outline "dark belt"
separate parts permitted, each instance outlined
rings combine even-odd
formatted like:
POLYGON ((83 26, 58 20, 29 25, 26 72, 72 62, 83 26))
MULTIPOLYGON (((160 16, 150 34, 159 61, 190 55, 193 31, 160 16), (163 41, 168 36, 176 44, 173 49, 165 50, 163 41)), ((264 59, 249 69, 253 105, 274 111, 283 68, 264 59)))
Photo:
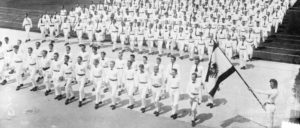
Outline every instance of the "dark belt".
POLYGON ((155 88, 160 88, 162 86, 159 86, 151 85, 155 88))
POLYGON ((101 76, 96 76, 94 75, 95 78, 101 78, 101 76))
POLYGON ((24 61, 15 61, 15 63, 22 63, 24 61))
POLYGON ((122 68, 116 68, 119 69, 124 69, 122 68))
POLYGON ((72 72, 67 72, 64 74, 70 75, 71 73, 72 72))
POLYGON ((0 59, 1 60, 5 58, 3 57, 1 58, 0 59))
POLYGON ((199 95, 199 93, 190 93, 193 95, 199 95))
POLYGON ((79 76, 84 76, 86 74, 76 74, 79 76))
POLYGON ((12 50, 7 50, 7 52, 12 52, 12 50))
POLYGON ((138 82, 141 84, 147 84, 149 82, 138 82))
POLYGON ((127 78, 127 80, 134 80, 134 78, 127 78))
POLYGON ((59 70, 52 70, 55 72, 59 72, 59 70))
POLYGON ((43 67, 42 69, 45 71, 51 68, 49 67, 43 67))
POLYGON ((264 104, 264 105, 268 104, 275 105, 275 103, 267 102, 265 103, 264 104))
POLYGON ((36 63, 35 63, 31 64, 28 64, 32 66, 36 65, 36 63))
POLYGON ((108 79, 111 81, 117 81, 117 79, 108 79))
POLYGON ((178 89, 180 87, 171 87, 171 89, 178 89))

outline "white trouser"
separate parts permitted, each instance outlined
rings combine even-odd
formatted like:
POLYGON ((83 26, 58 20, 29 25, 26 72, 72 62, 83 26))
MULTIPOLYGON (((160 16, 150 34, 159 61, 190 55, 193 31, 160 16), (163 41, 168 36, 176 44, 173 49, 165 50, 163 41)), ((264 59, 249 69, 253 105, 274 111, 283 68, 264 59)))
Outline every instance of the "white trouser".
POLYGON ((55 27, 53 25, 51 28, 51 25, 49 29, 50 33, 50 37, 49 35, 50 39, 50 40, 54 40, 54 35, 55 27))
POLYGON ((77 32, 76 30, 76 34, 80 45, 82 42, 82 37, 83 31, 82 30, 78 30, 77 32))
POLYGON ((226 47, 225 51, 228 58, 232 58, 232 48, 230 47, 226 47))
POLYGON ((112 104, 115 105, 116 104, 116 100, 117 94, 118 84, 117 80, 109 80, 109 84, 111 88, 111 92, 112 104))
POLYGON ((25 25, 26 39, 30 39, 30 30, 31 26, 29 25, 25 25))
POLYGON ((129 42, 131 51, 132 50, 134 50, 135 41, 136 41, 135 35, 129 35, 129 39, 130 41, 129 42))
POLYGON ((129 96, 133 96, 135 89, 136 88, 134 80, 127 80, 129 79, 125 80, 124 85, 125 83, 125 88, 127 89, 127 93, 129 96))
POLYGON ((77 73, 76 78, 76 79, 79 85, 79 101, 82 101, 85 97, 84 87, 86 82, 86 78, 85 74, 80 74, 79 76, 77 73))
POLYGON ((69 37, 68 39, 69 35, 69 30, 65 29, 63 30, 64 36, 64 38, 65 42, 69 42, 69 37))
POLYGON ((55 95, 58 96, 56 95, 61 95, 61 88, 64 84, 64 82, 59 80, 60 74, 59 72, 55 71, 53 71, 52 82, 53 80, 55 95))
POLYGON ((143 35, 139 35, 137 36, 138 48, 138 49, 140 53, 143 49, 142 50, 143 45, 143 41, 144 39, 143 35))
POLYGON ((200 60, 202 60, 204 55, 205 44, 199 44, 198 47, 198 53, 200 60))
POLYGON ((153 51, 154 43, 153 39, 149 39, 147 42, 149 53, 152 53, 153 51))
POLYGON ((162 45, 163 47, 163 40, 158 40, 157 42, 157 46, 159 54, 162 54, 163 52, 162 45))
POLYGON ((97 76, 98 77, 94 76, 93 75, 93 80, 92 80, 94 85, 96 85, 95 95, 96 97, 95 103, 100 103, 98 102, 102 101, 101 95, 103 94, 103 85, 102 87, 103 83, 103 79, 102 78, 97 76))
POLYGON ((154 100, 154 102, 159 102, 159 101, 161 94, 162 88, 160 87, 156 87, 152 86, 152 90, 154 94, 153 96, 154 100))
POLYGON ((180 56, 183 56, 184 51, 184 47, 186 43, 187 42, 183 40, 179 40, 177 41, 178 45, 177 44, 180 54, 180 56))
POLYGON ((195 47, 194 42, 190 42, 188 43, 189 51, 189 58, 193 58, 194 54, 194 51, 195 47))
POLYGON ((123 50, 125 48, 126 36, 125 34, 120 34, 120 39, 122 47, 123 50))
POLYGON ((90 42, 91 44, 93 40, 93 36, 94 34, 92 30, 88 30, 87 32, 88 38, 90 42))
POLYGON ((45 27, 40 27, 40 32, 43 40, 45 40, 45 34, 46 30, 45 27))
POLYGON ((247 58, 247 53, 246 49, 240 49, 239 53, 240 65, 241 67, 246 66, 246 61, 248 57, 247 58))
POLYGON ((118 34, 116 32, 112 32, 111 35, 111 40, 113 44, 112 49, 116 49, 117 40, 118 34))

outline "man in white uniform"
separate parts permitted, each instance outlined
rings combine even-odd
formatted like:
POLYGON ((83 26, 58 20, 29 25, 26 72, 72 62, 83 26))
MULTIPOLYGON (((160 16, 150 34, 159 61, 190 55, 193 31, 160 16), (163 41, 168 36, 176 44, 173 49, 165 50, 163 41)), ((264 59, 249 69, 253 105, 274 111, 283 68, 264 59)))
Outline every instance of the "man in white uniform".
POLYGON ((175 68, 174 67, 171 71, 171 75, 168 76, 166 80, 166 84, 169 91, 169 93, 171 98, 172 106, 171 104, 172 108, 172 115, 170 117, 174 119, 176 119, 178 115, 177 113, 178 109, 179 96, 180 94, 179 90, 180 82, 179 78, 177 74, 177 69, 175 68))
POLYGON ((84 102, 86 98, 85 97, 84 87, 86 82, 86 81, 87 65, 88 64, 83 62, 83 58, 82 56, 78 56, 77 60, 77 64, 76 62, 75 66, 76 80, 79 85, 79 103, 78 107, 81 107, 82 106, 82 102, 84 102))
POLYGON ((30 40, 30 30, 32 27, 33 26, 32 23, 31 19, 29 18, 27 13, 26 12, 25 17, 23 21, 23 24, 22 25, 25 29, 26 34, 26 38, 25 42, 31 41, 30 40))
POLYGON ((150 77, 150 81, 152 86, 153 94, 153 101, 156 108, 155 113, 154 111, 155 116, 159 116, 160 112, 161 109, 160 104, 159 102, 162 90, 163 82, 163 73, 159 70, 163 70, 158 66, 154 66, 153 72, 150 77))

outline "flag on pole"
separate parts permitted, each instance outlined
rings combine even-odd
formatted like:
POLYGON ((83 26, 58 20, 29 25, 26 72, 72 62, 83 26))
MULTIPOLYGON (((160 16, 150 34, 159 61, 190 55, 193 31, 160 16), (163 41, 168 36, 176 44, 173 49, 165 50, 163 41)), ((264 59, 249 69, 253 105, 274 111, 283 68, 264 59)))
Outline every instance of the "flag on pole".
POLYGON ((235 68, 234 66, 226 56, 221 50, 216 42, 214 42, 214 45, 211 57, 210 58, 207 72, 205 82, 208 82, 210 77, 211 76, 216 77, 212 79, 216 79, 215 82, 214 86, 212 88, 209 92, 209 94, 213 97, 219 89, 220 83, 226 79, 231 75, 236 72, 241 79, 244 83, 255 98, 259 103, 264 110, 264 106, 262 103, 256 95, 252 90, 251 88, 244 79, 241 75, 235 68))
POLYGON ((205 81, 208 82, 211 76, 216 77, 212 79, 216 79, 215 82, 215 84, 210 91, 209 94, 213 97, 219 88, 221 82, 228 78, 231 75, 235 72, 236 72, 236 70, 229 60, 227 58, 225 55, 218 46, 219 45, 215 44, 212 53, 211 58, 210 58, 207 72, 205 81))

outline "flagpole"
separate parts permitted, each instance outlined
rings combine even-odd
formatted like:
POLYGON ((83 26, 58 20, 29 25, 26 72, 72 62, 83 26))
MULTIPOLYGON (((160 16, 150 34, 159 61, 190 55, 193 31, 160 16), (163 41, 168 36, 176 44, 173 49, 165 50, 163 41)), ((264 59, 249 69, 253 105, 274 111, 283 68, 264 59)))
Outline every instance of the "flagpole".
POLYGON ((230 63, 236 71, 239 76, 248 88, 249 90, 253 95, 259 103, 264 110, 265 110, 264 106, 260 100, 258 98, 251 88, 244 79, 235 67, 224 53, 220 48, 219 47, 219 46, 216 47, 217 49, 218 47, 221 52, 230 63))

